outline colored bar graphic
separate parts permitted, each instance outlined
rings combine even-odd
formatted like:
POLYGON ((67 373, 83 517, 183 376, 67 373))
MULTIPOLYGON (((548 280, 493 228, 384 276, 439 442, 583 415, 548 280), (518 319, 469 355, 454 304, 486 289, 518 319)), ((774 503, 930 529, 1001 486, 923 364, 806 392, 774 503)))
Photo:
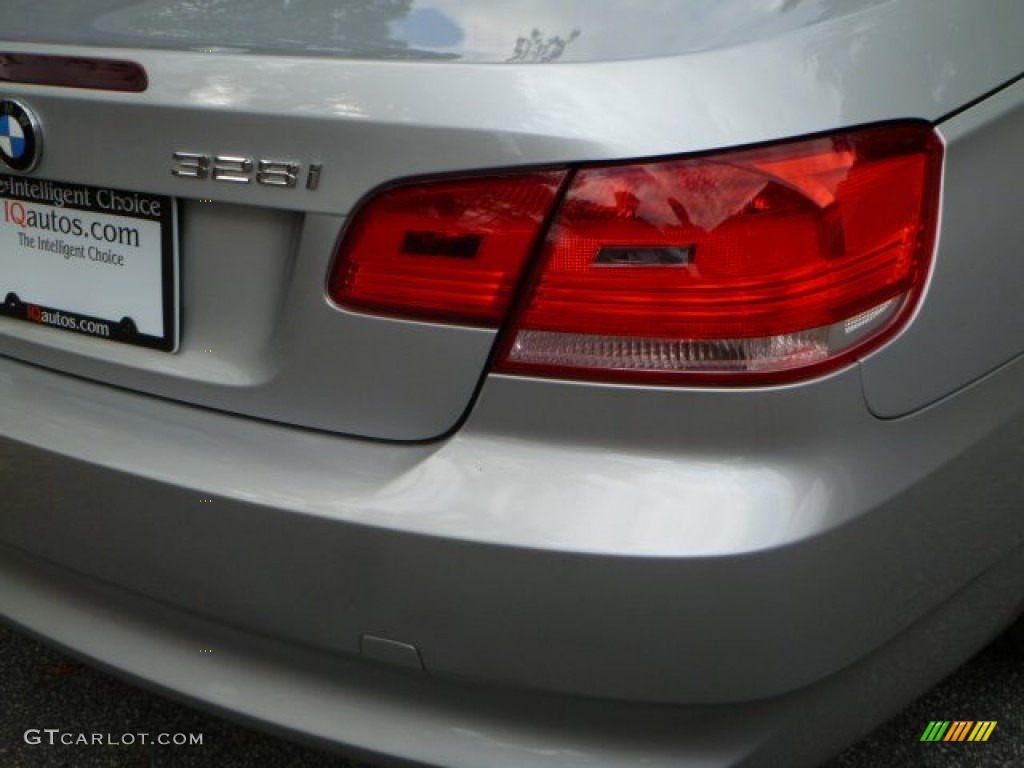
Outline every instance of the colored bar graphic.
POLYGON ((962 741, 966 736, 970 728, 973 724, 973 721, 954 721, 949 731, 943 741, 962 741))
POLYGON ((961 742, 965 741, 978 742, 987 741, 997 725, 997 721, 930 721, 919 741, 924 742, 961 742))
POLYGON ((940 741, 950 725, 950 721, 931 721, 921 737, 920 741, 940 741))
POLYGON ((976 741, 980 742, 988 740, 994 730, 997 723, 996 721, 979 721, 968 738, 969 741, 976 741))

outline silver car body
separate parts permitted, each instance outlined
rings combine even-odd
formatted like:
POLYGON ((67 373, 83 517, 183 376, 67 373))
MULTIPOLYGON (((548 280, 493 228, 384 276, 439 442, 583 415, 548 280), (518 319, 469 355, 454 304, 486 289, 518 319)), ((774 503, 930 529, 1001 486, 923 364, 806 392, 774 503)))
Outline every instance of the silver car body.
POLYGON ((1024 439, 1024 270, 1020 180, 1024 173, 1024 5, 1017 0, 825 0, 547 1, 390 3, 7 0, 0 11, 1 51, 128 59, 146 68, 148 89, 132 94, 0 82, 0 95, 32 106, 45 130, 46 150, 32 177, 168 195, 179 200, 182 330, 175 354, 104 342, 0 317, 0 612, 15 624, 161 690, 314 741, 383 759, 446 766, 811 765, 871 727, 954 668, 1017 615, 1024 599, 1024 439), (763 142, 906 118, 933 122, 945 145, 940 233, 927 291, 910 326, 884 347, 833 374, 796 384, 743 389, 610 385, 487 373, 495 331, 371 316, 329 302, 323 286, 348 214, 375 189, 403 178, 677 155, 763 142), (171 175, 173 152, 292 160, 323 168, 317 189, 221 184, 171 175))

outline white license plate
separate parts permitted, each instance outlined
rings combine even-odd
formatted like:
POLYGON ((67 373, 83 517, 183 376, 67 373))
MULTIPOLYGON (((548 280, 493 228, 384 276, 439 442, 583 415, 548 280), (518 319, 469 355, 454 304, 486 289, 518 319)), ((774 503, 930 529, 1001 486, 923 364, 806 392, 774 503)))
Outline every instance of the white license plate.
POLYGON ((0 177, 0 314, 88 336, 169 351, 176 350, 178 321, 176 222, 175 200, 171 197, 4 175, 0 177))

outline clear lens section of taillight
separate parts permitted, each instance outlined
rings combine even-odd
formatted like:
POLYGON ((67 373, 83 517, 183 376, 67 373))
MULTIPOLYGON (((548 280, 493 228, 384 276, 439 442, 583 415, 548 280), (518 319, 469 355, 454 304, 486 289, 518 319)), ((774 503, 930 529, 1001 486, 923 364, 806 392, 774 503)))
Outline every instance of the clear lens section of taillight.
POLYGON ((361 206, 347 230, 329 279, 328 288, 332 300, 344 307, 401 317, 495 327, 504 321, 528 257, 535 248, 543 226, 550 215, 567 172, 553 171, 447 180, 399 186, 382 191, 361 206))
POLYGON ((501 372, 617 381, 758 383, 798 378, 839 366, 892 336, 909 315, 926 281, 937 216, 942 145, 930 126, 913 121, 769 146, 661 162, 582 169, 576 174, 557 213, 523 297, 504 336, 496 367, 501 372))

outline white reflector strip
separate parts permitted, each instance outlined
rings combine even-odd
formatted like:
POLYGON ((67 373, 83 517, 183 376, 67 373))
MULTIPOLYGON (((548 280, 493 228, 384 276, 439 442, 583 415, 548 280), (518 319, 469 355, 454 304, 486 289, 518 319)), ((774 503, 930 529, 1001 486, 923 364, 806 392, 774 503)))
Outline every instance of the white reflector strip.
POLYGON ((829 326, 776 336, 738 339, 685 339, 681 340, 523 330, 518 333, 507 359, 514 363, 577 368, 703 373, 752 371, 765 372, 811 365, 828 359, 872 333, 892 317, 902 302, 901 298, 892 299, 854 317, 829 326))

